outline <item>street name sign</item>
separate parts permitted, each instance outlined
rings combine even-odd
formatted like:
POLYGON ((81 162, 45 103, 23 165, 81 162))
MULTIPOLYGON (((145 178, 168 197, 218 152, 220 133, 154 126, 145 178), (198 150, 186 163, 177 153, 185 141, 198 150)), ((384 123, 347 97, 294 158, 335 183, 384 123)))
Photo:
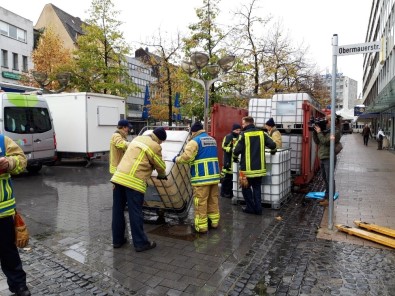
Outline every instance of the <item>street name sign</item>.
POLYGON ((337 49, 337 55, 339 56, 348 55, 359 54, 363 54, 371 52, 376 52, 380 51, 381 47, 380 41, 374 41, 376 42, 371 42, 365 43, 346 45, 338 46, 337 49))

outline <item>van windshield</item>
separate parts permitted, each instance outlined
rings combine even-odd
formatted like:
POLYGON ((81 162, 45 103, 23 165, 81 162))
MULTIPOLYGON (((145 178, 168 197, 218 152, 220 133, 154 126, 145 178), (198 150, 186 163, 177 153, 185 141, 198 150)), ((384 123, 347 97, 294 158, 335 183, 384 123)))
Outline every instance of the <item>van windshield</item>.
POLYGON ((52 129, 52 126, 49 114, 48 109, 44 108, 34 107, 4 107, 4 119, 5 131, 22 134, 44 133, 52 129))

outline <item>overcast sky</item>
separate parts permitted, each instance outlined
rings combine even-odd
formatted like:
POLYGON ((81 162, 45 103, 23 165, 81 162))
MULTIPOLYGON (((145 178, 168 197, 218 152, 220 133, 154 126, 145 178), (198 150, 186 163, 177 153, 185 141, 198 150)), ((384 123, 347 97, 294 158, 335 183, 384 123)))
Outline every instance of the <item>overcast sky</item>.
MULTIPOLYGON (((332 49, 331 44, 333 34, 338 34, 339 45, 364 43, 365 39, 372 0, 259 0, 260 17, 271 15, 274 19, 282 21, 284 29, 295 43, 302 42, 309 47, 309 54, 310 60, 317 64, 323 74, 327 71, 332 73, 332 49)), ((195 9, 203 4, 203 0, 147 0, 141 1, 113 0, 116 9, 121 12, 120 20, 124 22, 122 29, 128 42, 132 43, 133 49, 137 46, 136 42, 145 41, 160 29, 162 33, 176 34, 177 30, 183 33, 187 33, 187 25, 197 21, 195 9)), ((70 14, 79 17, 84 20, 87 16, 87 11, 91 4, 90 0, 27 0, 2 1, 2 7, 30 20, 35 24, 45 4, 51 3, 70 14)), ((358 81, 358 94, 362 88, 362 55, 352 55, 338 58, 338 71, 351 78, 358 81)), ((231 13, 243 4, 249 4, 250 0, 222 0, 220 5, 221 11, 219 22, 231 24, 231 13)))

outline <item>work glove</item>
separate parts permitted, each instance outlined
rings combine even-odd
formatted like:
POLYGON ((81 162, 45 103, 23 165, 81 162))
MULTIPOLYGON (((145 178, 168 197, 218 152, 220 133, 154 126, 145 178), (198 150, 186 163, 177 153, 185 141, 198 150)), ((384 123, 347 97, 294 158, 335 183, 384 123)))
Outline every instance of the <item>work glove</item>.
POLYGON ((15 243, 18 248, 22 248, 26 247, 29 241, 29 233, 27 229, 26 225, 21 216, 17 213, 16 214, 14 218, 15 220, 15 243))
POLYGON ((270 151, 271 156, 272 155, 275 155, 277 151, 277 148, 270 151))
POLYGON ((249 188, 250 186, 246 176, 244 175, 245 174, 240 172, 239 177, 239 183, 241 188, 249 188))
POLYGON ((233 157, 233 162, 238 163, 239 163, 239 161, 238 157, 233 157))
POLYGON ((167 176, 165 175, 158 175, 157 178, 159 180, 168 180, 167 176))

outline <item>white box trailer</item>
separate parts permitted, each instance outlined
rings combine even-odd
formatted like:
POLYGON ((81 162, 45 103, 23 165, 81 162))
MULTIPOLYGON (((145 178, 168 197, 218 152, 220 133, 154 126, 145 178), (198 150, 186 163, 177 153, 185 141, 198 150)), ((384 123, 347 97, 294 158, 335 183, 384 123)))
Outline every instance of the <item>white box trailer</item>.
POLYGON ((53 120, 56 134, 58 159, 67 158, 83 157, 89 162, 90 160, 104 155, 109 152, 110 139, 116 128, 118 121, 125 118, 125 99, 121 97, 110 95, 94 93, 79 92, 77 93, 45 94, 43 96, 47 101, 53 120))

